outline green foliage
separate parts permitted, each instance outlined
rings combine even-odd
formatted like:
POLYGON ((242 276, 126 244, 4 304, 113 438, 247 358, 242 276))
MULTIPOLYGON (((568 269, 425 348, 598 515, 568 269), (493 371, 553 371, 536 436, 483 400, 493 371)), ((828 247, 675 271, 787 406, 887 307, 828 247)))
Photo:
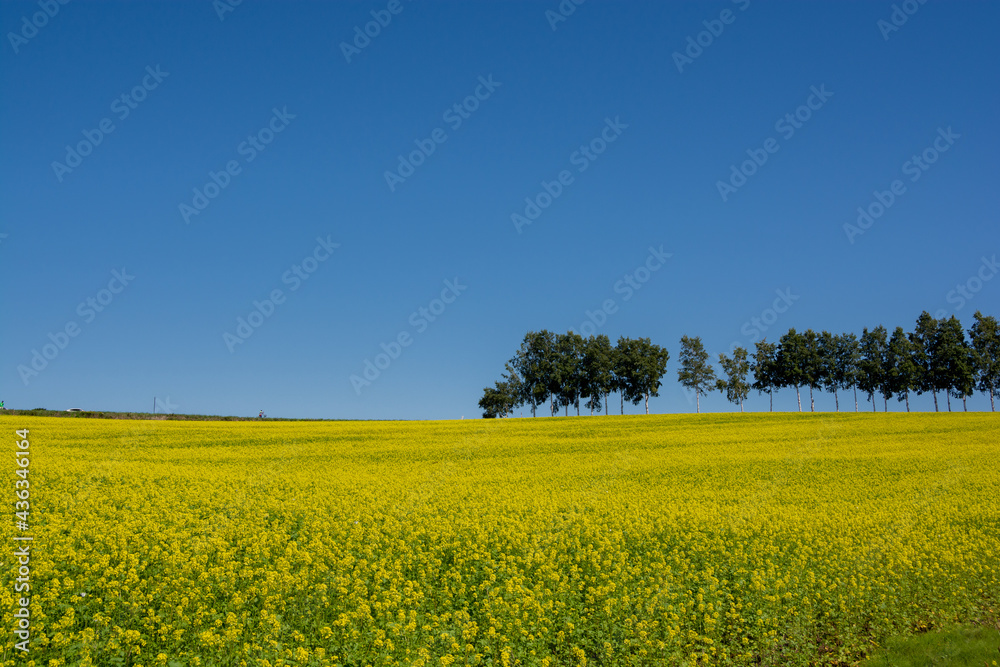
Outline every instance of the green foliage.
POLYGON ((516 355, 510 360, 509 365, 520 378, 518 404, 528 404, 534 416, 538 406, 547 402, 550 396, 550 379, 554 372, 554 355, 555 335, 546 330, 539 332, 527 332, 516 355))
POLYGON ((678 379, 682 385, 695 392, 699 400, 697 409, 700 413, 700 394, 705 393, 715 387, 716 378, 715 373, 708 360, 709 356, 705 350, 700 337, 689 337, 685 335, 681 339, 681 350, 679 358, 680 367, 678 371, 678 379))
MULTIPOLYGON (((965 399, 977 390, 989 393, 992 409, 1000 381, 1000 333, 995 317, 975 313, 976 322, 966 335, 957 317, 937 320, 924 310, 910 333, 897 326, 890 337, 885 327, 865 328, 860 339, 855 334, 788 330, 775 345, 764 339, 757 341, 752 361, 744 359, 747 369, 741 377, 734 358, 718 355, 727 379, 718 379, 700 337, 682 336, 678 381, 697 396, 700 413, 700 394, 719 389, 732 402, 742 404, 751 389, 771 395, 781 387, 794 387, 801 412, 801 388, 809 387, 810 409, 814 409, 814 391, 822 389, 833 393, 839 411, 839 390, 853 388, 856 406, 858 388, 874 403, 875 393, 881 394, 888 412, 888 399, 895 396, 910 409, 909 394, 931 392, 938 411, 937 393, 944 390, 950 411, 950 397, 965 399), (754 381, 746 381, 750 371, 754 381)), ((526 334, 519 350, 510 361, 503 383, 484 391, 485 411, 502 417, 513 395, 514 406, 528 404, 534 416, 537 406, 550 402, 553 415, 561 407, 575 406, 579 415, 581 400, 592 414, 606 407, 608 393, 618 392, 623 400, 637 404, 645 399, 647 414, 649 396, 657 396, 670 354, 645 338, 620 337, 614 348, 606 335, 584 338, 575 333, 557 334, 544 330, 526 334)))
POLYGON ((775 378, 777 386, 786 387, 791 386, 795 387, 800 410, 801 412, 801 400, 799 396, 800 387, 807 383, 810 360, 805 338, 802 334, 797 333, 792 327, 780 340, 777 358, 775 378))
POLYGON ((905 401, 909 412, 909 393, 917 388, 920 370, 915 357, 914 345, 902 327, 896 327, 888 343, 886 367, 887 379, 890 391, 896 395, 899 401, 905 401))
POLYGON ((935 407, 937 407, 937 400, 936 393, 940 388, 936 376, 936 365, 935 361, 938 321, 931 316, 927 311, 923 311, 916 321, 915 329, 909 336, 912 345, 911 352, 917 369, 916 390, 918 394, 929 392, 934 393, 935 407))
POLYGON ((837 377, 837 346, 839 337, 826 331, 822 331, 818 336, 817 341, 817 352, 819 357, 820 369, 820 377, 819 381, 823 388, 831 392, 835 393, 839 388, 837 377))
POLYGON ((938 386, 948 393, 950 411, 950 397, 964 399, 975 390, 975 367, 973 351, 965 337, 965 332, 959 320, 954 315, 949 318, 940 320, 936 340, 935 371, 939 378, 938 386))
POLYGON ((862 663, 859 667, 963 667, 977 665, 996 665, 1000 659, 1000 627, 994 628, 986 626, 959 626, 931 632, 891 638, 884 648, 878 650, 862 663))
POLYGON ((1000 385, 1000 332, 996 318, 992 316, 984 316, 978 310, 974 315, 975 322, 969 332, 974 353, 976 372, 977 388, 981 391, 988 392, 991 400, 991 409, 995 409, 994 404, 994 396, 1000 385))
POLYGON ((836 358, 834 376, 838 387, 844 389, 856 387, 859 380, 860 348, 857 336, 852 333, 837 336, 836 347, 836 358))
POLYGON ((803 383, 814 389, 818 389, 822 381, 825 370, 819 336, 811 328, 802 333, 802 351, 803 355, 801 361, 803 383))
POLYGON ((716 387, 719 391, 724 393, 729 401, 740 405, 741 413, 743 409, 743 402, 749 394, 750 386, 747 382, 747 377, 750 367, 747 350, 738 346, 733 353, 733 357, 729 358, 722 354, 719 355, 719 365, 727 376, 727 380, 717 379, 716 387))
POLYGON ((579 415, 580 399, 587 399, 586 406, 592 411, 600 411, 602 398, 612 391, 619 391, 624 399, 636 404, 645 399, 648 414, 648 397, 657 395, 669 356, 666 350, 651 343, 648 338, 632 339, 622 337, 614 349, 606 335, 585 338, 571 331, 561 335, 543 330, 526 334, 519 350, 508 363, 505 381, 485 390, 480 406, 484 408, 484 416, 503 416, 508 405, 511 413, 517 405, 528 404, 535 415, 537 407, 551 400, 551 411, 555 415, 559 407, 575 406, 579 415))
POLYGON ((666 349, 651 343, 649 338, 630 339, 622 336, 618 342, 615 355, 616 367, 615 375, 618 379, 619 390, 624 399, 636 404, 645 399, 645 408, 648 415, 648 400, 650 396, 657 396, 670 354, 666 349))
POLYGON ((600 412, 602 407, 601 400, 614 390, 614 350, 607 335, 592 336, 587 339, 584 346, 583 361, 583 374, 584 380, 581 391, 581 396, 588 399, 586 405, 592 412, 600 412))
POLYGON ((518 392, 515 384, 508 381, 498 381, 493 388, 488 387, 484 389, 484 395, 480 400, 478 405, 483 411, 483 418, 500 418, 510 416, 518 403, 518 392))
POLYGON ((773 391, 780 386, 777 363, 778 345, 773 343, 768 343, 766 338, 756 342, 754 357, 751 367, 754 377, 751 387, 760 393, 766 392, 773 395, 773 391))
POLYGON ((861 358, 859 364, 860 376, 858 386, 867 394, 875 410, 875 405, 874 393, 881 391, 886 400, 892 395, 891 388, 885 368, 888 351, 887 332, 884 326, 880 325, 871 331, 865 328, 860 339, 860 350, 861 358))
POLYGON ((553 414, 561 406, 568 410, 569 406, 575 406, 579 414, 579 403, 585 382, 583 360, 585 349, 585 341, 580 335, 571 331, 564 334, 556 334, 553 363, 554 371, 550 379, 550 392, 557 399, 553 403, 553 414))

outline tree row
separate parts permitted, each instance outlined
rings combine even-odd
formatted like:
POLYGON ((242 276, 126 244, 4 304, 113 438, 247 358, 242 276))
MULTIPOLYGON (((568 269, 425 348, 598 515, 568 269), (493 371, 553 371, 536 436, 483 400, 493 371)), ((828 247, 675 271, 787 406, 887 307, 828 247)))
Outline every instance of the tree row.
MULTIPOLYGON (((897 326, 891 334, 881 325, 857 335, 791 329, 776 342, 757 341, 752 357, 744 347, 735 347, 730 356, 718 354, 719 377, 700 338, 682 336, 677 380, 693 395, 699 413, 701 395, 716 390, 742 409, 750 390, 769 394, 771 410, 775 391, 795 387, 799 412, 802 408, 802 390, 808 387, 810 410, 815 410, 814 391, 832 392, 839 412, 839 392, 853 390, 855 412, 859 409, 857 393, 860 389, 876 410, 876 394, 882 398, 887 412, 889 399, 895 397, 910 410, 910 394, 932 393, 936 412, 939 392, 944 394, 950 412, 952 396, 963 402, 977 390, 989 394, 991 410, 995 410, 994 397, 1000 383, 1000 334, 996 318, 976 312, 968 336, 957 317, 935 319, 925 311, 918 317, 912 332, 897 326)), ((618 392, 623 415, 626 400, 635 405, 644 402, 647 415, 649 396, 657 397, 666 371, 670 352, 647 339, 621 337, 613 347, 607 335, 584 337, 571 331, 562 335, 545 330, 527 333, 515 354, 507 363, 501 380, 486 388, 479 402, 484 417, 510 417, 518 406, 527 406, 534 417, 543 405, 554 415, 563 407, 566 415, 573 406, 579 416, 582 403, 591 413, 608 411, 608 395, 618 392)))

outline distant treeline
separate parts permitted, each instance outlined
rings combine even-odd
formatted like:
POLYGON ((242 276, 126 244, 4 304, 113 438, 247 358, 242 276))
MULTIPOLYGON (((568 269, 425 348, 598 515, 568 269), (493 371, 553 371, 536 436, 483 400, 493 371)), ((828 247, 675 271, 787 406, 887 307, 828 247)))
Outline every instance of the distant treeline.
POLYGON ((4 409, 0 414, 7 416, 41 416, 67 418, 127 419, 132 420, 159 420, 210 421, 262 421, 255 417, 196 415, 161 413, 148 413, 101 411, 78 411, 50 410, 43 408, 35 408, 30 410, 16 409, 4 409))
MULTIPOLYGON (((976 390, 989 393, 991 409, 995 411, 994 397, 1000 383, 1000 335, 996 318, 976 312, 968 336, 957 317, 936 319, 924 310, 910 333, 898 326, 891 334, 881 325, 857 335, 791 329, 776 342, 757 341, 752 357, 745 348, 735 347, 731 357, 717 355, 723 378, 717 377, 700 338, 682 336, 677 380, 696 396, 696 409, 700 412, 700 395, 712 390, 720 391, 742 410, 751 389, 769 394, 772 411, 774 391, 795 387, 799 411, 802 411, 801 389, 809 388, 810 410, 814 410, 814 391, 832 391, 839 412, 839 391, 853 390, 855 412, 859 389, 876 408, 875 395, 882 396, 886 412, 889 399, 895 396, 910 410, 909 395, 932 393, 937 412, 939 391, 945 395, 949 412, 952 396, 965 402, 976 390)), ((585 338, 571 331, 562 335, 544 330, 527 333, 515 355, 508 361, 502 379, 485 390, 479 404, 485 418, 510 416, 518 406, 528 406, 535 417, 540 406, 548 405, 553 416, 563 407, 567 416, 572 405, 579 416, 581 401, 590 413, 608 411, 608 395, 619 393, 622 414, 625 400, 637 405, 643 400, 648 415, 648 398, 658 394, 670 354, 647 338, 620 338, 614 347, 605 334, 585 338)))
POLYGON ((30 410, 18 409, 3 409, 0 414, 4 416, 41 416, 67 418, 83 418, 141 420, 174 421, 328 421, 354 421, 356 420, 333 419, 277 418, 249 416, 237 416, 201 415, 170 413, 148 413, 105 411, 77 411, 51 410, 43 408, 35 408, 30 410))

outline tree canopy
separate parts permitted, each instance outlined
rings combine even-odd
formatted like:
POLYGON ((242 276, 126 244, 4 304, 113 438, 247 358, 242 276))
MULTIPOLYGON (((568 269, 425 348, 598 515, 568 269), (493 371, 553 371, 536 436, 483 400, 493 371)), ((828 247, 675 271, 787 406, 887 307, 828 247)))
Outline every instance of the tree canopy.
MULTIPOLYGON (((717 378, 700 336, 681 336, 677 379, 685 389, 694 394, 698 413, 701 395, 717 389, 742 410, 750 389, 769 394, 773 410, 773 392, 783 387, 795 387, 798 409, 802 411, 801 388, 809 387, 810 411, 815 409, 814 391, 833 392, 836 409, 840 410, 839 391, 853 389, 858 410, 857 389, 865 393, 876 411, 875 394, 882 396, 885 412, 893 395, 910 410, 910 394, 933 393, 935 411, 939 410, 938 393, 944 391, 949 411, 953 397, 964 401, 977 390, 989 394, 991 410, 995 410, 995 395, 1000 387, 1000 332, 996 318, 976 311, 973 325, 967 334, 956 316, 935 319, 926 310, 919 315, 911 332, 897 325, 890 335, 885 326, 865 327, 860 338, 854 334, 788 330, 777 343, 757 340, 752 358, 744 347, 735 346, 730 357, 718 354, 719 367, 725 378, 717 378)), ((548 404, 553 416, 562 408, 567 416, 571 406, 580 414, 582 401, 591 414, 608 410, 608 395, 618 392, 624 414, 624 403, 643 404, 648 415, 650 397, 658 396, 671 354, 647 338, 620 337, 613 347, 607 334, 584 337, 572 331, 560 334, 544 330, 528 332, 507 364, 501 379, 485 389, 479 403, 485 417, 511 417, 518 406, 527 406, 535 417, 538 407, 548 404)))

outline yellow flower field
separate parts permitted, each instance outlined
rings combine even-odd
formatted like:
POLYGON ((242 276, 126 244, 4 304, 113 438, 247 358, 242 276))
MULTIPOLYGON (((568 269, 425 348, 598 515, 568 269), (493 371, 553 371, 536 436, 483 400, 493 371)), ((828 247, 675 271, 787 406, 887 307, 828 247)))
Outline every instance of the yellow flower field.
POLYGON ((1000 421, 992 414, 849 414, 729 414, 426 422, 189 422, 0 417, 12 446, 16 429, 30 428, 30 529, 14 528, 15 462, 9 455, 1 471, 9 518, 3 521, 4 559, 0 595, 4 619, 2 665, 268 666, 287 665, 850 665, 889 636, 950 622, 995 619, 1000 603, 1000 421), (30 652, 15 650, 13 612, 17 603, 14 535, 31 535, 30 652))

